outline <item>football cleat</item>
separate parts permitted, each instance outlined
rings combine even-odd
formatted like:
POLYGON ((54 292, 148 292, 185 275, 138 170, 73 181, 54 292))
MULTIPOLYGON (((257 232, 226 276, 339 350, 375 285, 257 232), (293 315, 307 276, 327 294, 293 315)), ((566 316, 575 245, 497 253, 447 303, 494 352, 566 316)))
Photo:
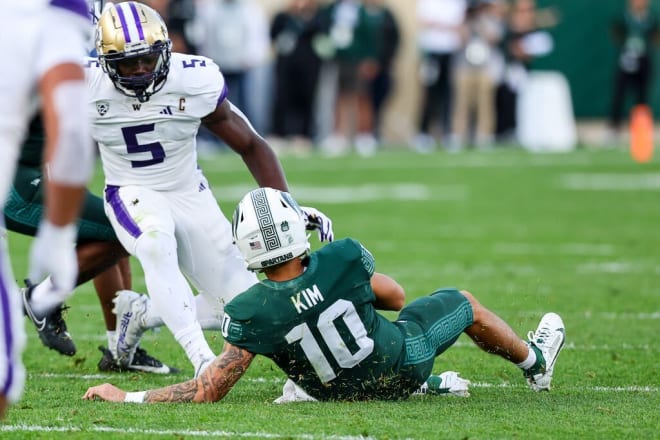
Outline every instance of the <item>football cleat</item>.
POLYGON ((26 288, 20 288, 23 303, 24 313, 32 322, 36 328, 40 339, 43 345, 58 352, 63 355, 72 356, 76 354, 76 347, 68 330, 62 314, 68 307, 60 305, 47 315, 40 318, 34 313, 30 304, 31 296, 35 286, 27 282, 26 288))
POLYGON ((147 306, 147 297, 128 290, 118 291, 116 298, 112 299, 115 306, 113 310, 117 317, 117 344, 116 349, 118 365, 128 369, 131 366, 141 337, 146 329, 142 323, 142 319, 146 312, 147 306))
POLYGON ((135 352, 132 363, 127 367, 123 367, 119 365, 109 349, 99 345, 99 350, 104 354, 98 364, 98 370, 105 372, 143 372, 157 374, 175 374, 181 372, 177 368, 166 365, 157 359, 149 355, 145 350, 138 346, 135 352))
POLYGON ((538 360, 536 366, 523 372, 530 387, 535 391, 549 391, 553 375, 554 367, 559 354, 564 345, 565 339, 565 329, 564 324, 560 316, 555 313, 547 313, 542 318, 536 330, 528 333, 529 345, 535 347, 542 353, 543 361, 539 363, 538 360))
POLYGON ((440 375, 432 375, 421 385, 419 389, 414 392, 413 395, 423 395, 427 394, 432 395, 452 395, 462 397, 469 397, 470 393, 468 388, 471 382, 469 380, 459 377, 459 373, 452 371, 442 372, 440 375))

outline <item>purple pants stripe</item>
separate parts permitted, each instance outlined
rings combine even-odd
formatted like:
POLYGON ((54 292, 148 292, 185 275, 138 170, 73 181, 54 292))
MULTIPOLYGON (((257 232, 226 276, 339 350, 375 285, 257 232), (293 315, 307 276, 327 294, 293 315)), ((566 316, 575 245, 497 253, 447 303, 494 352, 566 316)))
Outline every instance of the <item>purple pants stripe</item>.
POLYGON ((14 381, 14 338, 12 324, 12 320, 17 318, 13 317, 10 305, 9 294, 6 283, 11 281, 5 279, 6 275, 3 271, 5 254, 0 251, 0 307, 4 318, 2 324, 2 336, 4 339, 6 352, 2 354, 7 363, 7 373, 1 386, 0 391, 4 396, 8 395, 14 381))
POLYGON ((129 234, 135 238, 139 237, 142 233, 138 225, 133 220, 129 214, 118 193, 120 188, 117 186, 108 185, 105 190, 105 196, 106 200, 110 205, 119 223, 129 234))

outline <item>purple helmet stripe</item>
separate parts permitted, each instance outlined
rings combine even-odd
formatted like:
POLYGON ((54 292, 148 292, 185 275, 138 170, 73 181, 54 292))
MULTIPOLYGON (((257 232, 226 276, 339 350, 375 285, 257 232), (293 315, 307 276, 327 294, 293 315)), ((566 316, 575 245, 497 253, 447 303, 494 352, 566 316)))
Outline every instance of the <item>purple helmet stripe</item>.
POLYGON ((144 34, 142 26, 138 12, 135 3, 131 2, 130 4, 130 8, 137 28, 140 41, 144 40, 144 34))
POLYGON ((127 25, 126 19, 124 15, 123 10, 121 6, 117 6, 116 9, 120 22, 123 31, 125 42, 130 44, 131 40, 131 39, 129 31, 127 25))
POLYGON ((13 360, 14 340, 12 325, 12 320, 17 318, 13 317, 10 308, 9 294, 6 283, 11 281, 6 279, 6 275, 2 269, 4 266, 2 259, 5 255, 4 252, 0 252, 0 302, 1 314, 3 318, 2 327, 2 335, 4 338, 5 352, 1 356, 7 364, 6 377, 1 385, 0 392, 5 396, 9 395, 9 391, 13 384, 14 380, 13 360))
POLYGON ((105 196, 106 200, 110 205, 119 223, 129 234, 135 238, 139 237, 142 233, 138 225, 133 220, 129 214, 118 193, 120 188, 118 186, 110 185, 105 188, 105 196))
POLYGON ((82 16, 90 20, 90 15, 88 7, 84 0, 51 0, 50 3, 51 6, 62 8, 82 16))

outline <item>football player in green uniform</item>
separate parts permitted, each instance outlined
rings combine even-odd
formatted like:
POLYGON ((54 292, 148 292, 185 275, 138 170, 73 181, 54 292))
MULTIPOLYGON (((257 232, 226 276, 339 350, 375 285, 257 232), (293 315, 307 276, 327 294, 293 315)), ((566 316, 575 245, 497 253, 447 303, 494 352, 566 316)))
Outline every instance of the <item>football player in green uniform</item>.
MULTIPOLYGON (((98 366, 101 371, 123 371, 132 370, 166 374, 178 371, 147 354, 145 350, 139 349, 132 364, 126 369, 117 365, 110 350, 115 344, 116 315, 112 311, 113 299, 118 291, 130 289, 132 285, 128 254, 118 240, 105 214, 102 199, 87 191, 80 216, 76 250, 79 265, 76 286, 92 280, 100 301, 106 328, 109 349, 98 347, 104 354, 98 366)), ((44 131, 40 114, 30 122, 28 136, 22 148, 14 181, 3 213, 7 230, 34 237, 44 209, 42 158, 44 143, 44 131)), ((30 285, 22 290, 25 312, 36 327, 40 338, 44 345, 64 355, 73 356, 76 352, 76 347, 68 331, 62 313, 64 306, 60 304, 46 316, 40 316, 31 309, 29 299, 36 294, 47 296, 52 282, 48 278, 37 285, 30 285)))
POLYGON ((391 278, 375 271, 374 258, 358 241, 347 238, 327 244, 320 250, 310 254, 304 219, 299 207, 289 194, 268 188, 259 188, 245 196, 234 212, 232 228, 234 239, 251 270, 263 272, 267 278, 236 297, 226 305, 222 333, 226 340, 223 351, 199 378, 160 389, 127 393, 109 384, 89 388, 82 398, 132 402, 211 402, 221 400, 244 373, 256 355, 261 354, 273 360, 295 384, 315 400, 389 400, 404 399, 416 391, 430 375, 436 357, 449 348, 464 331, 483 350, 500 356, 520 367, 531 388, 536 391, 549 390, 556 360, 565 340, 564 324, 556 313, 545 314, 537 329, 524 341, 500 318, 480 304, 470 292, 450 288, 440 289, 403 307, 396 321, 391 322, 378 313, 375 309, 397 310, 404 304, 404 289, 391 278))

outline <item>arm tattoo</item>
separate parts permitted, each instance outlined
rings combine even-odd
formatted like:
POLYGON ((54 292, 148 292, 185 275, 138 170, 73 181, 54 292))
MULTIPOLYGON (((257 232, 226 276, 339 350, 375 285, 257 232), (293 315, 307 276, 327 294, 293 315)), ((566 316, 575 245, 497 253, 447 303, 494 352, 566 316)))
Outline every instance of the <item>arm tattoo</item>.
POLYGON ((222 353, 213 361, 200 377, 181 383, 155 390, 146 391, 144 402, 195 402, 199 403, 208 402, 215 402, 221 400, 246 371, 255 356, 254 354, 226 342, 222 353))

